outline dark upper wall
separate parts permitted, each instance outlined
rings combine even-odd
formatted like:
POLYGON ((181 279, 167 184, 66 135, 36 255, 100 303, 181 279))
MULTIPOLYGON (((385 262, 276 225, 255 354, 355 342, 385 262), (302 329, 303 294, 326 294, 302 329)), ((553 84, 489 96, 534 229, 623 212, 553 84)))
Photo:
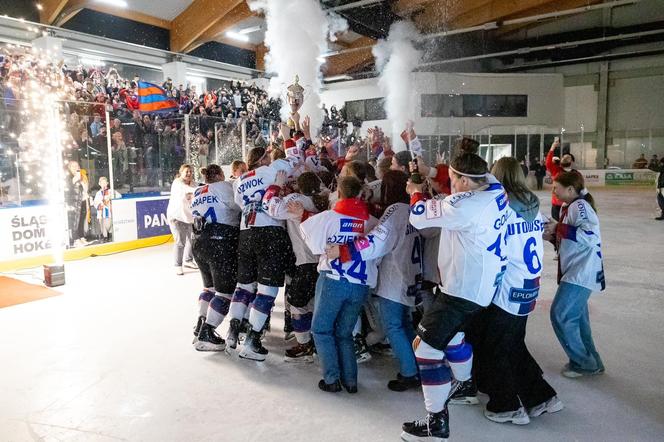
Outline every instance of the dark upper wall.
POLYGON ((107 14, 94 11, 87 9, 83 9, 63 25, 63 28, 95 35, 165 50, 170 50, 170 32, 166 29, 107 14))
POLYGON ((39 12, 36 6, 36 2, 27 0, 0 0, 0 15, 7 15, 14 18, 23 18, 26 20, 34 22, 39 22, 39 12))
POLYGON ((200 46, 188 54, 198 57, 227 63, 244 67, 255 69, 256 67, 256 55, 254 51, 243 49, 217 42, 209 42, 200 46))

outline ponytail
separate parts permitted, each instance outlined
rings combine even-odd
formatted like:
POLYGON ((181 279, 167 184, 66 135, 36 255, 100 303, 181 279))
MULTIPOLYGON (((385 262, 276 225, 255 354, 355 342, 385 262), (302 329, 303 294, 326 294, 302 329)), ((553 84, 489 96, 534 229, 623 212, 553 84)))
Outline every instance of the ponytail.
POLYGON ((578 171, 573 170, 562 172, 556 176, 555 181, 564 187, 573 187, 577 194, 587 202, 588 202, 595 212, 597 212, 594 199, 585 187, 584 178, 578 171))
POLYGON ((322 182, 318 175, 312 172, 303 172, 297 179, 297 183, 300 193, 311 198, 314 205, 319 212, 327 210, 329 206, 329 198, 327 194, 321 194, 320 187, 322 182))

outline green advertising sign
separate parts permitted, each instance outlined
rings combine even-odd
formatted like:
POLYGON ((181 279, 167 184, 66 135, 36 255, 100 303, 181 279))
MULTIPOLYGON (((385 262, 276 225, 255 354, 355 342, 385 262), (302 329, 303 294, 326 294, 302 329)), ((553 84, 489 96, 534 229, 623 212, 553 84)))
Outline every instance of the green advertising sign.
POLYGON ((633 171, 607 171, 605 177, 605 181, 607 185, 652 185, 656 177, 656 173, 649 170, 640 170, 636 171, 632 170, 633 171))

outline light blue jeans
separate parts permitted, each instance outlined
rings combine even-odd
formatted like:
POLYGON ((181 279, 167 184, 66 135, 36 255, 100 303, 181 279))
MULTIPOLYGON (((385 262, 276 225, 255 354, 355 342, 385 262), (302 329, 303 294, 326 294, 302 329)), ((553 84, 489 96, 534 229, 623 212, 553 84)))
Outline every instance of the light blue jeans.
POLYGON ((412 322, 411 307, 380 297, 379 298, 380 311, 386 335, 389 341, 395 356, 399 360, 400 374, 405 377, 411 377, 417 375, 417 367, 414 353, 412 347, 412 343, 415 337, 415 333, 412 322))
POLYGON ((551 307, 550 316, 554 331, 570 361, 570 368, 582 372, 591 372, 605 368, 594 344, 589 319, 588 300, 592 292, 586 288, 561 281, 551 307))
POLYGON ((345 386, 357 386, 357 365, 352 334, 354 326, 368 295, 369 287, 364 285, 350 283, 344 278, 338 281, 326 276, 331 272, 321 272, 317 281, 314 310, 311 329, 321 365, 324 380, 328 385, 340 380, 345 386))

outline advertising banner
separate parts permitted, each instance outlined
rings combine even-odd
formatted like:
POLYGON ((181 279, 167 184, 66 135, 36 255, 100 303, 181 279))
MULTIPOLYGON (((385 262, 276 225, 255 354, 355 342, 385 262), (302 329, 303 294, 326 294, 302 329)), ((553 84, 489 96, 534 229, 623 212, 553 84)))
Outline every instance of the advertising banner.
POLYGON ((136 206, 137 238, 139 239, 170 234, 170 230, 167 219, 166 214, 168 203, 168 198, 163 199, 159 199, 136 201, 136 206))

